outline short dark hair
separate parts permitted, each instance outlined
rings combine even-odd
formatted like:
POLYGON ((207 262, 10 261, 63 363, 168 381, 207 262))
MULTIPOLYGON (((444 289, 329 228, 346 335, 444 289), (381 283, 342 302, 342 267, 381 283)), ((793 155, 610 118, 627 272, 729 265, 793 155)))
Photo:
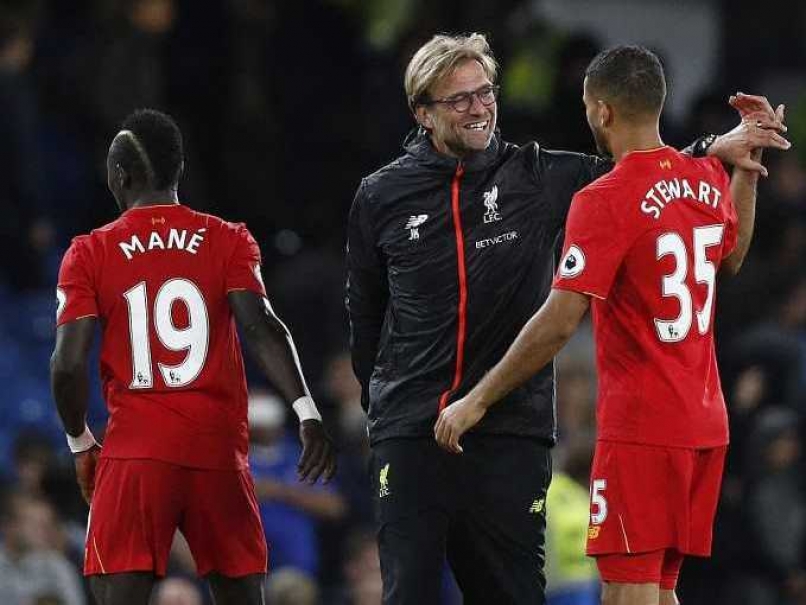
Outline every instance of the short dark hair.
POLYGON ((591 61, 585 73, 589 90, 602 95, 610 102, 630 115, 658 114, 662 108, 666 94, 666 84, 663 67, 657 55, 648 49, 640 46, 629 45, 614 47, 601 52, 591 61))
POLYGON ((181 132, 173 118, 167 114, 153 109, 141 109, 135 111, 126 118, 121 126, 121 131, 129 131, 135 136, 122 138, 116 152, 116 161, 139 182, 148 183, 151 178, 154 190, 161 190, 176 186, 181 175, 183 163, 183 144, 181 132))

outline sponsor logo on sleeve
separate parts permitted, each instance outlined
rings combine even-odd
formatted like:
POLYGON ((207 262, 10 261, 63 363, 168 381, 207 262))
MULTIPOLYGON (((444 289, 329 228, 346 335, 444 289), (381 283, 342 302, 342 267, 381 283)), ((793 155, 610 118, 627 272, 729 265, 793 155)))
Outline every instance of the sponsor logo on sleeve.
POLYGON ((581 249, 575 245, 571 245, 561 262, 559 272, 560 276, 564 278, 572 278, 581 274, 585 267, 585 256, 581 249))
POLYGON ((57 305, 56 314, 56 320, 58 321, 64 309, 66 302, 66 295, 63 289, 57 287, 56 292, 57 305))

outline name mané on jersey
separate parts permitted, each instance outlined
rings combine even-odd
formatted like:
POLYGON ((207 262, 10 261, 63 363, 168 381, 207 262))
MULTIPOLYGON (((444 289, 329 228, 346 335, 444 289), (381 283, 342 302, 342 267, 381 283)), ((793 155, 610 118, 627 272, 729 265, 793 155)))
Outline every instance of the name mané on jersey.
POLYGON ((200 228, 191 233, 185 229, 170 228, 166 237, 156 231, 152 231, 149 236, 142 239, 137 235, 132 235, 130 241, 120 241, 118 245, 128 261, 138 254, 143 254, 155 250, 169 250, 174 249, 183 251, 193 255, 197 254, 199 247, 204 241, 205 228, 200 228))

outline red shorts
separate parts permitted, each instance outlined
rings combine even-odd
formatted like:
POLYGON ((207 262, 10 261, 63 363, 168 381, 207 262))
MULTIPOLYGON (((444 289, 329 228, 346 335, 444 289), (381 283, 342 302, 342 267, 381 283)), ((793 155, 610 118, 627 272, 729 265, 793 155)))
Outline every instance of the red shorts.
POLYGON ((661 590, 675 590, 684 558, 682 554, 673 549, 667 549, 637 554, 622 554, 600 555, 595 558, 601 579, 605 582, 611 582, 633 584, 651 583, 659 585, 661 590))
POLYGON ((592 556, 625 553, 630 554, 672 550, 685 555, 708 556, 711 550, 712 528, 720 491, 726 446, 707 449, 674 448, 599 441, 596 446, 591 477, 591 518, 588 532, 587 553, 592 556))
POLYGON ((85 550, 84 575, 105 574, 133 571, 151 571, 160 576, 165 575, 171 545, 177 528, 185 536, 195 561, 198 574, 202 576, 214 571, 229 577, 234 577, 267 572, 267 548, 252 480, 248 470, 228 471, 187 468, 156 460, 101 458, 97 468, 85 550))

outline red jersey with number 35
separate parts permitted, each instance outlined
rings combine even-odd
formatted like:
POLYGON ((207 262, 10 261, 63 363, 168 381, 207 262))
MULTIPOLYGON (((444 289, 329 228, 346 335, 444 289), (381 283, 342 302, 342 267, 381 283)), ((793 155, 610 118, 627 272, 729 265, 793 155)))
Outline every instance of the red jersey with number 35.
POLYGON ((228 223, 216 217, 194 211, 182 205, 162 205, 129 209, 117 220, 87 235, 75 238, 64 257, 59 275, 57 322, 58 326, 84 317, 99 317, 102 331, 100 369, 105 400, 110 414, 101 456, 113 458, 150 458, 185 466, 212 469, 241 469, 247 467, 247 391, 241 351, 227 295, 232 290, 247 290, 266 295, 260 276, 260 249, 244 225, 228 223))
POLYGON ((688 447, 714 447, 728 443, 727 415, 716 363, 713 330, 717 270, 722 260, 735 248, 737 236, 737 216, 730 196, 728 176, 717 159, 696 159, 665 146, 654 150, 630 152, 607 174, 574 195, 567 224, 563 255, 553 287, 591 295, 599 386, 597 420, 598 439, 652 445, 688 447))

